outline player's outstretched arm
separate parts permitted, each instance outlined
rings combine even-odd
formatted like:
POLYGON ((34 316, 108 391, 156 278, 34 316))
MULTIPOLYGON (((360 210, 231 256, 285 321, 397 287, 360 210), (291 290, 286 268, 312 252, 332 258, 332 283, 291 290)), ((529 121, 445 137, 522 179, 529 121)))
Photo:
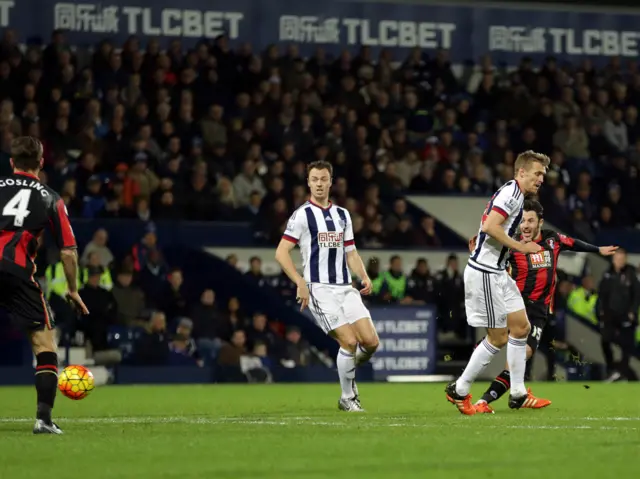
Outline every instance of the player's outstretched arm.
POLYGON ((69 294, 69 297, 83 314, 89 314, 89 312, 79 295, 78 290, 78 260, 77 249, 75 248, 63 248, 60 252, 64 272, 67 282, 69 294))
POLYGON ((78 292, 78 262, 77 245, 68 215, 67 209, 62 199, 58 198, 55 202, 52 202, 49 214, 49 222, 53 236, 60 251, 61 260, 68 286, 68 297, 82 314, 89 314, 88 310, 81 298, 78 292))
POLYGON ((508 236, 502 227, 505 217, 497 211, 491 210, 482 224, 482 232, 487 234, 500 243, 509 248, 520 252, 524 254, 535 253, 541 250, 541 246, 534 242, 526 243, 519 242, 508 236))
POLYGON ((295 243, 288 239, 282 238, 276 250, 275 258, 285 273, 297 287, 297 299, 301 306, 300 311, 304 310, 308 305, 310 293, 305 281, 303 277, 298 273, 292 258, 291 255, 291 250, 295 247, 295 243))
POLYGON ((357 275, 360 279, 362 283, 363 288, 361 290, 361 294, 366 295, 370 294, 372 289, 372 285, 361 257, 356 249, 352 249, 346 253, 347 258, 347 262, 349 269, 357 275))
POLYGON ((559 233, 557 235, 563 250, 577 252, 598 253, 603 256, 611 256, 620 248, 617 246, 604 246, 600 247, 559 233))

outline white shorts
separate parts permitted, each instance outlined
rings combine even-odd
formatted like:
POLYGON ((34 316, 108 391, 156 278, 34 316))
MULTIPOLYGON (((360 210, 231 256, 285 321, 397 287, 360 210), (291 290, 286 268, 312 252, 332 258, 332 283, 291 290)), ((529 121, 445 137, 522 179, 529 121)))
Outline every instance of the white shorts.
POLYGON ((484 272, 467 265, 464 272, 465 300, 465 307, 468 324, 473 327, 502 328, 507 328, 507 315, 525 309, 524 302, 515 282, 506 271, 491 273, 484 272))
POLYGON ((316 283, 307 284, 310 292, 310 297, 308 306, 316 323, 326 334, 346 324, 352 324, 361 319, 371 317, 369 310, 364 305, 359 291, 349 285, 333 285, 316 283))

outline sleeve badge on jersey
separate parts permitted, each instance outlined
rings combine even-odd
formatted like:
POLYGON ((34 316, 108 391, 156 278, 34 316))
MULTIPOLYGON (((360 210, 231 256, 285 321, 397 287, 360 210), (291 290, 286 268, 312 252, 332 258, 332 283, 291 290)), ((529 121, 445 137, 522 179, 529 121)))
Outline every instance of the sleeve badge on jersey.
POLYGON ((555 242, 554 239, 551 238, 547 240, 547 243, 552 250, 553 250, 555 246, 555 242))
POLYGON ((338 221, 339 226, 344 230, 346 227, 346 221, 344 221, 341 217, 338 221))
POLYGON ((518 205, 518 201, 514 198, 509 198, 506 202, 507 207, 511 210, 514 210, 518 205))
POLYGON ((286 231, 293 232, 295 228, 295 218, 292 217, 288 222, 286 227, 286 231))

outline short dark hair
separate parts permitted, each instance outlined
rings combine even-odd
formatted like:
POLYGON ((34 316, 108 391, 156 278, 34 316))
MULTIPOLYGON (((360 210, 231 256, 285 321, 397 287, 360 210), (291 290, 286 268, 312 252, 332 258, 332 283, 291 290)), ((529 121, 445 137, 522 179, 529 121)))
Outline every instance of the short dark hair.
POLYGON ((26 171, 39 170, 43 154, 43 147, 41 142, 36 138, 29 136, 23 136, 14 139, 11 144, 11 156, 15 168, 26 171))
POLYGON ((307 164, 306 172, 308 177, 312 169, 323 170, 328 170, 330 177, 333 177, 333 168, 330 162, 322 160, 317 160, 307 164))
POLYGON ((538 219, 542 219, 544 211, 543 207, 539 201, 531 199, 527 199, 524 201, 523 210, 526 211, 532 211, 536 213, 538 219))

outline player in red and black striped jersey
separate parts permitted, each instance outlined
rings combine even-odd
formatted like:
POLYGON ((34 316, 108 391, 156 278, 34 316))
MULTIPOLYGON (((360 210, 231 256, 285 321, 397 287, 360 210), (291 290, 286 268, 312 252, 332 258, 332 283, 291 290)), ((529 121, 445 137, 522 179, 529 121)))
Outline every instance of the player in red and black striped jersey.
MULTIPOLYGON (((531 331, 527 340, 527 359, 531 358, 536 352, 545 326, 552 311, 552 300, 555 293, 556 281, 556 272, 559 256, 562 251, 587 252, 598 253, 604 256, 611 256, 619 248, 612 246, 598 247, 551 230, 543 230, 543 206, 536 200, 525 200, 523 208, 523 217, 520 224, 520 239, 524 242, 536 242, 543 248, 540 252, 526 255, 520 252, 512 251, 508 260, 511 276, 515 280, 525 302, 527 315, 531 325, 531 331)), ((493 413, 490 403, 498 399, 510 389, 510 373, 506 368, 493 382, 480 401, 475 406, 478 413, 493 413)), ((549 400, 537 398, 529 391, 529 395, 522 407, 537 409, 545 407, 551 404, 549 400)))
POLYGON ((58 194, 40 182, 38 175, 42 167, 42 143, 33 137, 20 137, 13 140, 11 147, 13 175, 0 178, 0 291, 0 307, 7 309, 12 319, 28 333, 37 362, 35 382, 37 394, 37 417, 33 433, 62 434, 60 428, 52 422, 51 415, 57 388, 57 347, 53 330, 54 324, 51 311, 38 283, 34 279, 37 243, 46 228, 50 230, 61 253, 61 259, 69 287, 69 299, 85 315, 88 311, 77 291, 77 258, 76 243, 64 203, 58 194))

